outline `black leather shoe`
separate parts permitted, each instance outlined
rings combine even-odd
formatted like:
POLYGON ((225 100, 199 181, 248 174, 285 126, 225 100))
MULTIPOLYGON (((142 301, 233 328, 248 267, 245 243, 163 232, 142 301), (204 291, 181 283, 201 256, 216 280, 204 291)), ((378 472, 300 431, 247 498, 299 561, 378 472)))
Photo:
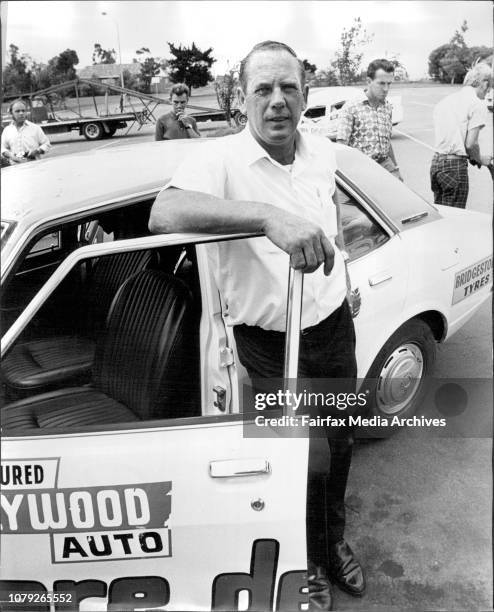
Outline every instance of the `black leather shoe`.
POLYGON ((329 575, 332 579, 341 589, 354 596, 363 596, 366 586, 362 569, 359 562, 355 558, 351 549, 345 541, 342 540, 337 543, 329 546, 328 553, 328 571, 329 575))
POLYGON ((314 565, 309 561, 308 568, 308 581, 309 603, 309 612, 329 611, 332 610, 332 605, 333 601, 331 584, 323 567, 314 565))

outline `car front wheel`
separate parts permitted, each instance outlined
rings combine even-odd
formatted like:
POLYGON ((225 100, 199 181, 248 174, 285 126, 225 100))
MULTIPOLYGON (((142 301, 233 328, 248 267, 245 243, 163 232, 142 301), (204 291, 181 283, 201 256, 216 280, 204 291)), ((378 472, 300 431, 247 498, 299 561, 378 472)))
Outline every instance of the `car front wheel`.
POLYGON ((376 415, 389 419, 395 417, 409 417, 415 413, 425 393, 425 379, 431 373, 435 359, 436 351, 436 343, 430 327, 420 319, 412 319, 399 328, 386 343, 374 361, 369 371, 367 378, 370 383, 370 416, 376 415))

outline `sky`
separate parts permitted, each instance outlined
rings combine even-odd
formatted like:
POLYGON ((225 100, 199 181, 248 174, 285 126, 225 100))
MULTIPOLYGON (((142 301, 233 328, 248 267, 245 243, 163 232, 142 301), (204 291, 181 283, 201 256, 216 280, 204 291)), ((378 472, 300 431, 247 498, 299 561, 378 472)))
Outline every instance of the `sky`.
POLYGON ((193 41, 202 49, 213 47, 213 56, 217 59, 212 72, 219 75, 242 59, 255 43, 268 39, 280 40, 292 46, 301 58, 306 58, 322 70, 328 67, 339 44, 342 29, 350 27, 355 17, 360 17, 367 32, 373 35, 371 41, 364 49, 363 67, 374 58, 397 56, 406 68, 411 78, 423 78, 427 72, 427 59, 430 51, 449 40, 466 18, 469 28, 465 36, 466 44, 493 46, 493 9, 490 1, 405 1, 283 1, 195 1, 131 0, 102 2, 95 0, 65 1, 32 1, 14 0, 2 3, 2 38, 4 42, 3 57, 9 44, 13 43, 36 60, 45 62, 67 48, 76 50, 80 61, 78 69, 90 64, 94 43, 99 43, 105 48, 118 48, 119 33, 122 63, 131 63, 136 50, 146 45, 154 56, 170 58, 167 42, 189 46, 193 41))

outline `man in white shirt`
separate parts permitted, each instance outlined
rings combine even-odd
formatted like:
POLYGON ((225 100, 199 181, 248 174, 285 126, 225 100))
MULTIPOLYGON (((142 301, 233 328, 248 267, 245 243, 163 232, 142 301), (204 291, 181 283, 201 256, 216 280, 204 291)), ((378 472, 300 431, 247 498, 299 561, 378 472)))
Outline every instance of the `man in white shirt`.
POLYGON ((38 159, 43 154, 47 152, 50 147, 50 142, 41 127, 27 120, 27 108, 26 103, 20 99, 15 101, 9 106, 9 111, 12 117, 12 122, 3 130, 1 138, 1 154, 3 158, 7 159, 10 165, 21 163, 38 159))
POLYGON ((492 156, 481 154, 478 142, 479 133, 487 121, 487 107, 483 101, 492 84, 492 70, 486 63, 478 63, 466 75, 463 88, 446 97, 435 106, 433 114, 435 131, 435 151, 430 168, 431 185, 435 204, 446 205, 465 209, 469 190, 468 171, 468 160, 480 167, 492 165, 492 156))
MULTIPOLYGON (((303 66, 292 49, 282 43, 267 41, 255 46, 241 64, 239 98, 249 122, 243 132, 201 145, 177 170, 169 183, 159 194, 151 212, 150 229, 154 232, 262 232, 266 236, 247 240, 223 242, 215 245, 216 280, 226 306, 226 320, 233 328, 240 360, 252 378, 282 378, 288 266, 305 271, 299 368, 299 377, 346 379, 350 390, 354 389, 356 373, 354 328, 346 297, 346 277, 344 256, 339 249, 338 214, 333 201, 336 164, 332 143, 324 138, 299 134, 297 126, 307 98, 303 66)), ((338 439, 330 439, 331 469, 324 475, 309 470, 307 520, 310 609, 331 609, 331 592, 326 572, 344 589, 354 595, 363 595, 365 584, 361 567, 343 538, 345 520, 344 497, 351 458, 352 443, 351 432, 345 429, 338 439)))

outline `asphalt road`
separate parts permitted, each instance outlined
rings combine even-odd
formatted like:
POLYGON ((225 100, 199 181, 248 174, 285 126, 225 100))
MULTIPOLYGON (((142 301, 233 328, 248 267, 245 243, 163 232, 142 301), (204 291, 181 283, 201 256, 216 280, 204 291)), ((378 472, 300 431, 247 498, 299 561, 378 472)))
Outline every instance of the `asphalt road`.
MULTIPOLYGON (((439 438, 429 431, 412 434, 403 431, 390 439, 362 442, 356 446, 347 495, 347 537, 367 570, 368 594, 360 600, 336 591, 335 609, 388 612, 407 610, 492 610, 491 522, 492 512, 491 441, 487 438, 439 438)), ((433 198, 429 186, 429 169, 432 153, 428 147, 433 144, 432 108, 437 101, 453 90, 447 86, 396 88, 394 92, 403 95, 404 119, 393 139, 393 145, 405 182, 429 201, 433 198)), ((439 348, 435 371, 436 378, 460 378, 479 379, 492 377, 492 360, 491 305, 487 303, 451 340, 439 348)), ((53 137, 52 156, 96 148, 110 147, 153 139, 153 127, 105 141, 88 142, 73 134, 53 137)), ((469 169, 470 185, 468 209, 491 213, 493 203, 492 182, 487 169, 469 169)), ((468 419, 484 418, 488 434, 491 418, 491 400, 489 395, 485 406, 468 405, 464 416, 468 419)), ((480 144, 492 152, 492 123, 483 130, 480 144)), ((200 124, 202 130, 215 126, 200 124)))

